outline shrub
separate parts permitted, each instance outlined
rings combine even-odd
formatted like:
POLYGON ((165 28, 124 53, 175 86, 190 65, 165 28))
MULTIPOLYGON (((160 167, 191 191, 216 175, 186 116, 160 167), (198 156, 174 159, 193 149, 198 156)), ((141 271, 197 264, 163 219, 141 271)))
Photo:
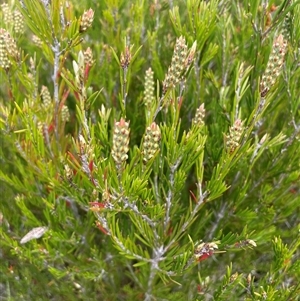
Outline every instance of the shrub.
POLYGON ((177 1, 95 1, 21 0, 1 4, 0 54, 1 86, 1 188, 1 299, 6 300, 296 300, 300 293, 299 229, 300 181, 299 60, 300 14, 299 1, 238 1, 197 0, 177 1))

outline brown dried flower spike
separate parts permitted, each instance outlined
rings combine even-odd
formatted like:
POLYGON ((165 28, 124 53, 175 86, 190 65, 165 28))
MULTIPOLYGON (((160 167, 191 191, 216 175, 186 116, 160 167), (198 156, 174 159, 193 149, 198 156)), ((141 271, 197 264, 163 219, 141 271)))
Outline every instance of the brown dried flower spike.
POLYGON ((287 50, 287 42, 284 38, 282 34, 281 34, 274 40, 273 44, 272 49, 266 69, 262 77, 262 79, 260 85, 260 91, 261 97, 265 97, 271 88, 275 83, 280 74, 284 60, 285 55, 287 50))
POLYGON ((131 61, 131 52, 129 47, 127 45, 125 48, 125 55, 122 51, 120 58, 120 64, 122 68, 122 69, 126 69, 128 68, 131 61))
POLYGON ((129 132, 130 134, 129 126, 129 122, 125 122, 125 121, 122 117, 120 121, 121 122, 115 122, 115 124, 113 138, 112 156, 114 160, 117 165, 120 165, 127 160, 128 156, 127 154, 129 150, 129 132))
POLYGON ((84 12, 81 19, 80 28, 80 32, 82 33, 86 31, 87 31, 88 28, 90 28, 94 19, 94 11, 90 8, 89 10, 84 12))

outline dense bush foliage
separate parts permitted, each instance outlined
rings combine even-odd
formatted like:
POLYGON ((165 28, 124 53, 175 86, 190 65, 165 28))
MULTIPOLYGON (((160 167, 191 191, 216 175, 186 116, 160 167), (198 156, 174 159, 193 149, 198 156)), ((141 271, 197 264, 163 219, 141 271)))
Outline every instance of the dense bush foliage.
POLYGON ((297 0, 271 1, 192 0, 182 1, 134 0, 73 1, 61 0, 17 0, 1 4, 0 45, 0 127, 1 147, 0 258, 1 276, 0 282, 1 300, 299 300, 300 290, 300 150, 300 8, 297 0))

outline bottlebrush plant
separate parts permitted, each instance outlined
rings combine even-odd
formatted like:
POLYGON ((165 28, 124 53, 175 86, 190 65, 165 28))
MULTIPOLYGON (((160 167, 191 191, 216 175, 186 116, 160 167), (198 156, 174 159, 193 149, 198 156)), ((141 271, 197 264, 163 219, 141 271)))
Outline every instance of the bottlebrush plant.
POLYGON ((1 299, 8 300, 280 300, 298 300, 300 293, 300 223, 300 97, 300 1, 251 1, 188 0, 184 1, 117 1, 17 0, 1 3, 0 42, 0 100, 1 170, 0 235, 1 299))

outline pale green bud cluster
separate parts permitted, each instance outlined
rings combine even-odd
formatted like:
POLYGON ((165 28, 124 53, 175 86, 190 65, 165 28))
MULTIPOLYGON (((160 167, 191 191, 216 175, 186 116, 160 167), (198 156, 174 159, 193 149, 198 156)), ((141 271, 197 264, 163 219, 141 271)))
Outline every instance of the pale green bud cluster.
POLYGON ((130 132, 129 127, 129 123, 127 122, 122 118, 119 122, 115 122, 113 137, 112 156, 114 160, 117 165, 120 165, 128 159, 128 155, 127 154, 129 150, 129 136, 130 132))
POLYGON ((153 74, 154 74, 151 68, 149 68, 146 72, 145 79, 145 83, 144 98, 144 102, 145 106, 149 109, 153 104, 155 100, 154 93, 154 83, 153 74))
POLYGON ((205 111, 204 103, 202 104, 201 104, 199 108, 197 108, 195 116, 193 119, 193 124, 199 126, 204 125, 205 111))
POLYGON ((159 142, 161 138, 161 132, 159 127, 154 121, 150 126, 146 128, 146 131, 143 144, 143 160, 146 162, 150 160, 155 154, 158 151, 159 147, 159 142))
POLYGON ((0 67, 1 67, 5 69, 9 69, 11 65, 11 63, 10 58, 11 58, 16 61, 20 61, 19 60, 20 55, 15 41, 11 36, 5 29, 1 28, 0 29, 0 67))
POLYGON ((13 27, 10 25, 13 25, 14 33, 18 34, 23 32, 24 30, 24 22, 22 14, 17 10, 12 10, 7 3, 3 3, 1 6, 2 13, 3 17, 4 24, 8 25, 7 26, 6 28, 13 27))
POLYGON ((226 149, 227 149, 229 153, 233 153, 239 146, 240 145, 240 141, 244 128, 240 119, 237 119, 232 127, 230 127, 228 136, 227 134, 226 137, 226 149))
POLYGON ((186 67, 186 62, 188 51, 188 49, 186 43, 185 38, 181 36, 176 41, 176 42, 172 59, 171 64, 171 65, 168 70, 168 72, 164 81, 163 82, 163 93, 164 93, 170 88, 172 88, 180 82, 182 75, 182 74, 186 67))
POLYGON ((0 67, 6 70, 10 68, 11 64, 11 63, 8 56, 6 49, 6 44, 4 38, 5 37, 1 34, 1 30, 0 33, 0 67))
POLYGON ((285 40, 289 41, 290 39, 291 41, 291 36, 292 26, 293 20, 291 12, 288 12, 285 17, 283 23, 282 30, 282 34, 285 40))
POLYGON ((2 5, 1 3, 1 7, 3 18, 4 23, 8 25, 13 23, 14 20, 12 12, 8 4, 7 3, 3 3, 2 5))
POLYGON ((86 66, 92 66, 94 64, 93 55, 92 51, 90 47, 89 47, 84 51, 83 55, 84 53, 84 62, 86 66))
POLYGON ((24 22, 22 14, 21 15, 20 11, 16 10, 14 12, 14 30, 16 34, 19 34, 23 32, 24 30, 24 22))
POLYGON ((63 122, 65 122, 69 121, 70 117, 70 115, 68 107, 65 105, 64 104, 61 110, 61 118, 63 122))
POLYGON ((52 103, 52 99, 48 88, 46 86, 42 86, 41 91, 41 95, 43 102, 43 107, 46 109, 50 107, 52 103))
POLYGON ((41 47, 42 47, 43 43, 42 41, 38 36, 34 35, 32 37, 32 41, 36 46, 41 47))
POLYGON ((84 32, 87 31, 88 28, 90 28, 94 19, 94 11, 92 9, 88 9, 90 10, 85 11, 82 16, 81 19, 80 28, 80 32, 84 32))
POLYGON ((266 95, 275 83, 281 72, 284 61, 284 59, 287 49, 287 43, 282 34, 281 34, 274 40, 273 44, 272 49, 266 69, 262 77, 260 85, 260 93, 262 97, 266 96, 266 95))

